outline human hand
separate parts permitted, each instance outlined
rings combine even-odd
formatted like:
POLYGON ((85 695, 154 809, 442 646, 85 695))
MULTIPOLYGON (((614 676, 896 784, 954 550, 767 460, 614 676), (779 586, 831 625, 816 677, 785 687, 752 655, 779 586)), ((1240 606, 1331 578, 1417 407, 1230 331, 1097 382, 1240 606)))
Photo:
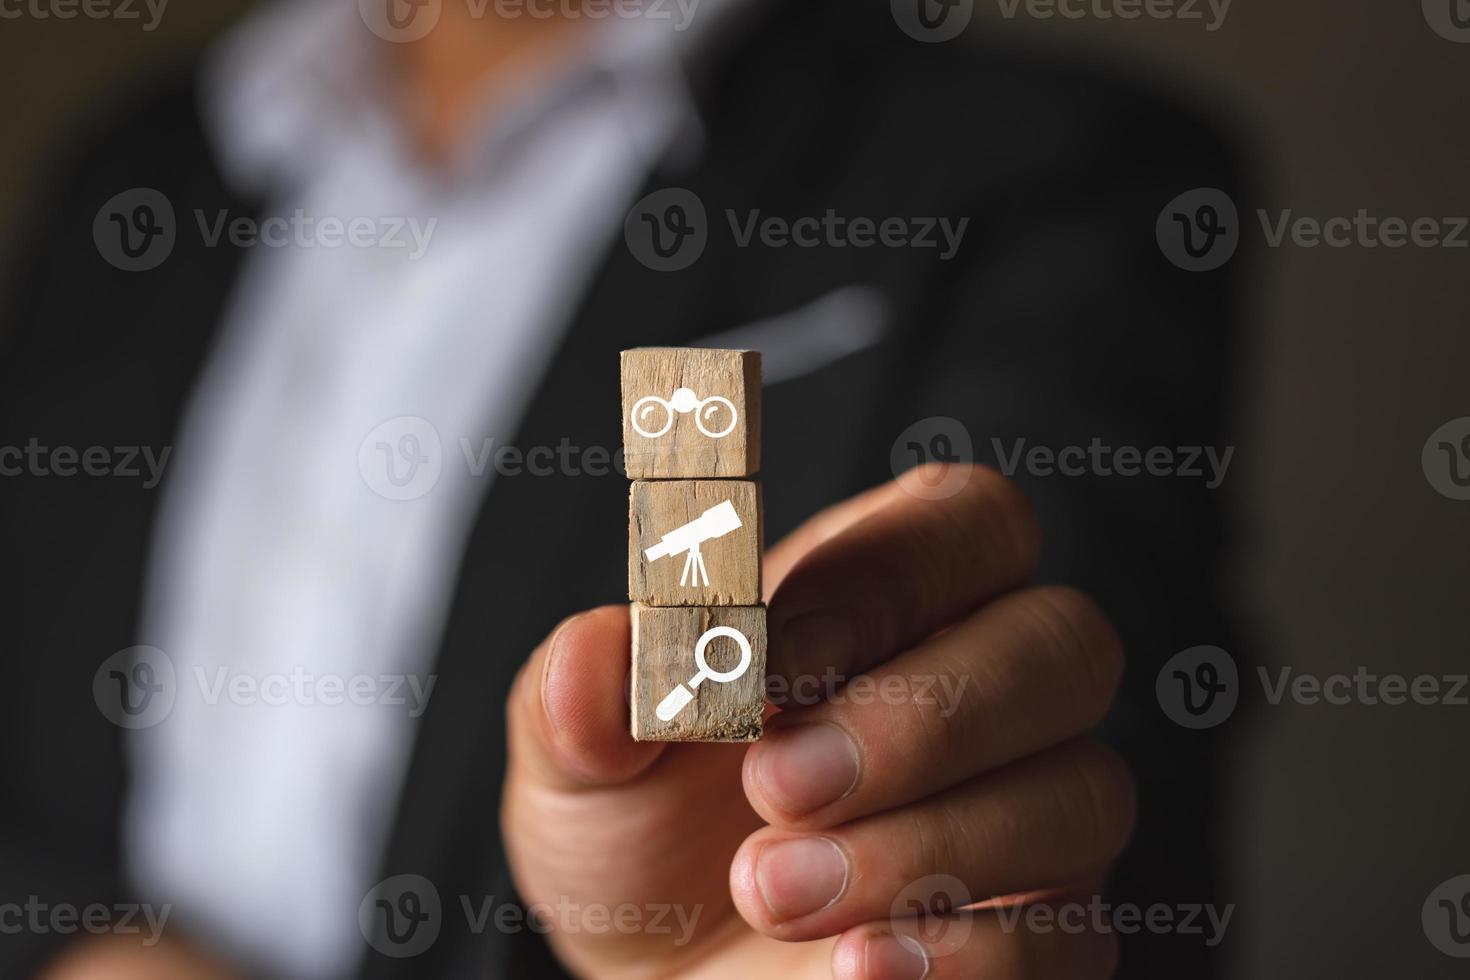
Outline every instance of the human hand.
POLYGON ((510 754, 501 815, 504 841, 523 902, 552 908, 549 939, 561 961, 581 975, 620 978, 778 975, 864 980, 910 977, 1110 976, 1116 959, 1113 936, 1090 929, 1027 930, 1004 911, 1095 889, 1132 830, 1135 792, 1127 769, 1111 751, 1085 737, 1110 705, 1122 668, 1119 638, 1095 604, 1069 588, 1027 587, 1039 555, 1039 529, 1021 493, 990 469, 970 468, 960 492, 936 501, 905 490, 937 473, 924 467, 816 516, 767 555, 771 675, 787 691, 835 676, 845 681, 817 703, 783 709, 755 745, 635 743, 628 733, 629 625, 625 607, 607 607, 569 618, 535 651, 520 673, 507 706, 510 754), (951 876, 977 901, 1000 897, 971 912, 908 907, 914 887, 935 874, 951 876), (611 926, 592 931, 566 910, 596 908, 611 926), (858 682, 881 697, 848 697, 858 682))

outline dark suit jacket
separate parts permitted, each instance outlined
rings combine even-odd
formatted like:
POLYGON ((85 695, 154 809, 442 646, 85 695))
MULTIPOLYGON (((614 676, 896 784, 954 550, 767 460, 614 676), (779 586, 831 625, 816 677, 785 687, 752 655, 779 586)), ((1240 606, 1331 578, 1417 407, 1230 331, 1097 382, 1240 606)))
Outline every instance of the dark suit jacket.
MULTIPOLYGON (((768 4, 691 70, 708 141, 700 161, 652 175, 646 190, 678 185, 697 192, 711 216, 709 248, 690 269, 660 274, 637 262, 620 240, 606 253, 527 415, 516 445, 618 446, 618 350, 631 346, 670 345, 791 309, 846 284, 871 284, 888 302, 888 334, 878 346, 766 391, 763 477, 771 541, 821 507, 890 477, 890 445, 907 425, 930 416, 954 416, 970 429, 979 459, 993 462, 992 438, 1048 445, 1224 445, 1222 398, 1231 298, 1225 273, 1181 272, 1159 253, 1153 225, 1163 204, 1187 188, 1235 184, 1227 159, 1208 131, 1161 100, 1104 72, 1032 61, 965 43, 919 44, 894 27, 886 4, 768 4), (942 262, 934 250, 738 247, 724 222, 725 209, 794 218, 809 215, 970 217, 960 254, 942 262)), ((270 200, 242 201, 226 186, 202 132, 194 81, 189 77, 109 116, 53 179, 23 253, 0 340, 0 445, 171 446, 243 257, 226 242, 212 248, 182 230, 171 258, 150 272, 123 273, 100 258, 91 229, 100 204, 127 187, 157 187, 177 210, 257 214, 270 200)), ((118 819, 127 780, 119 730, 101 716, 91 696, 92 673, 107 656, 136 642, 141 576, 161 494, 133 479, 26 477, 0 478, 0 633, 8 697, 0 719, 0 901, 123 901, 118 819)), ((436 670, 440 678, 420 733, 382 874, 421 873, 446 896, 509 894, 496 823, 505 747, 500 706, 518 664, 562 614, 624 597, 625 481, 615 475, 498 477, 485 500, 465 555, 436 670)), ((1117 901, 1211 902, 1217 793, 1210 737, 1175 728, 1154 703, 1153 680, 1163 659, 1186 646, 1223 640, 1214 597, 1222 537, 1218 496, 1189 479, 1018 476, 1048 534, 1042 577, 1092 591, 1118 622, 1132 662, 1107 734, 1132 762, 1141 784, 1142 822, 1113 884, 1117 901)), ((369 976, 524 975, 554 970, 535 936, 470 935, 450 917, 433 948, 411 961, 367 954, 369 976)), ((1125 938, 1124 976, 1208 976, 1211 955, 1198 936, 1125 938)), ((0 937, 5 972, 24 970, 66 936, 0 937)))

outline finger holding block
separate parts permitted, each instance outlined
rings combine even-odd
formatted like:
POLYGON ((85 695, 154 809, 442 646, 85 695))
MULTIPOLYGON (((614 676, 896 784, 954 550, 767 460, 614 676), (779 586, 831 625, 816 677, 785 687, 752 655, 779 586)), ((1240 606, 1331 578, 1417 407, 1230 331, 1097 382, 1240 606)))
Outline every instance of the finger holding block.
POLYGON ((760 352, 687 348, 647 348, 624 351, 621 356, 625 469, 630 479, 732 478, 753 476, 759 469, 761 419, 760 352))
POLYGON ((752 606, 761 601, 762 517, 759 484, 747 480, 690 480, 686 481, 636 481, 630 488, 629 599, 655 606, 752 606))
POLYGON ((653 607, 635 603, 632 607, 632 736, 639 741, 747 742, 761 738, 767 652, 766 607, 653 607))

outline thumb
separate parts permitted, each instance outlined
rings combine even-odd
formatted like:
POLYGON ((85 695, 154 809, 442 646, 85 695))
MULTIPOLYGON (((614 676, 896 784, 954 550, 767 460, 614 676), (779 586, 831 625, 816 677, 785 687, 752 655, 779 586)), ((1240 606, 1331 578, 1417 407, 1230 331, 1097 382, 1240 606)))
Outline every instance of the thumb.
POLYGON ((569 617, 537 648, 518 674, 507 706, 510 769, 551 788, 572 789, 613 784, 630 780, 646 770, 666 747, 661 743, 635 743, 629 730, 628 697, 631 651, 629 614, 626 606, 605 606, 569 617))

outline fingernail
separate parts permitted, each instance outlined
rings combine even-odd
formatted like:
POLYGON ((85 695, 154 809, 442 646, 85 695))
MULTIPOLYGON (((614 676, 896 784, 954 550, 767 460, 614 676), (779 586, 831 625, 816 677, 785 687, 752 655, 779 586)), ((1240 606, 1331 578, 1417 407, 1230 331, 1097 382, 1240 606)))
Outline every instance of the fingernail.
POLYGON ((870 937, 865 945, 864 966, 864 980, 922 980, 929 972, 928 957, 922 946, 911 937, 884 934, 870 937))
POLYGON ((860 759, 856 745, 843 729, 829 723, 817 723, 772 730, 757 749, 756 774, 762 790, 769 800, 786 813, 797 816, 813 812, 848 795, 855 787, 859 777, 860 759))
POLYGON ((854 631, 849 617, 829 610, 802 614, 788 621, 780 628, 773 655, 779 658, 777 662, 787 667, 785 673, 790 683, 792 697, 796 704, 809 704, 821 699, 823 683, 829 673, 842 680, 854 659, 854 631))
POLYGON ((791 920, 822 909, 836 902, 845 889, 848 877, 847 858, 835 842, 823 837, 805 837, 781 841, 765 846, 758 855, 756 870, 757 885, 768 908, 776 921, 791 920))

